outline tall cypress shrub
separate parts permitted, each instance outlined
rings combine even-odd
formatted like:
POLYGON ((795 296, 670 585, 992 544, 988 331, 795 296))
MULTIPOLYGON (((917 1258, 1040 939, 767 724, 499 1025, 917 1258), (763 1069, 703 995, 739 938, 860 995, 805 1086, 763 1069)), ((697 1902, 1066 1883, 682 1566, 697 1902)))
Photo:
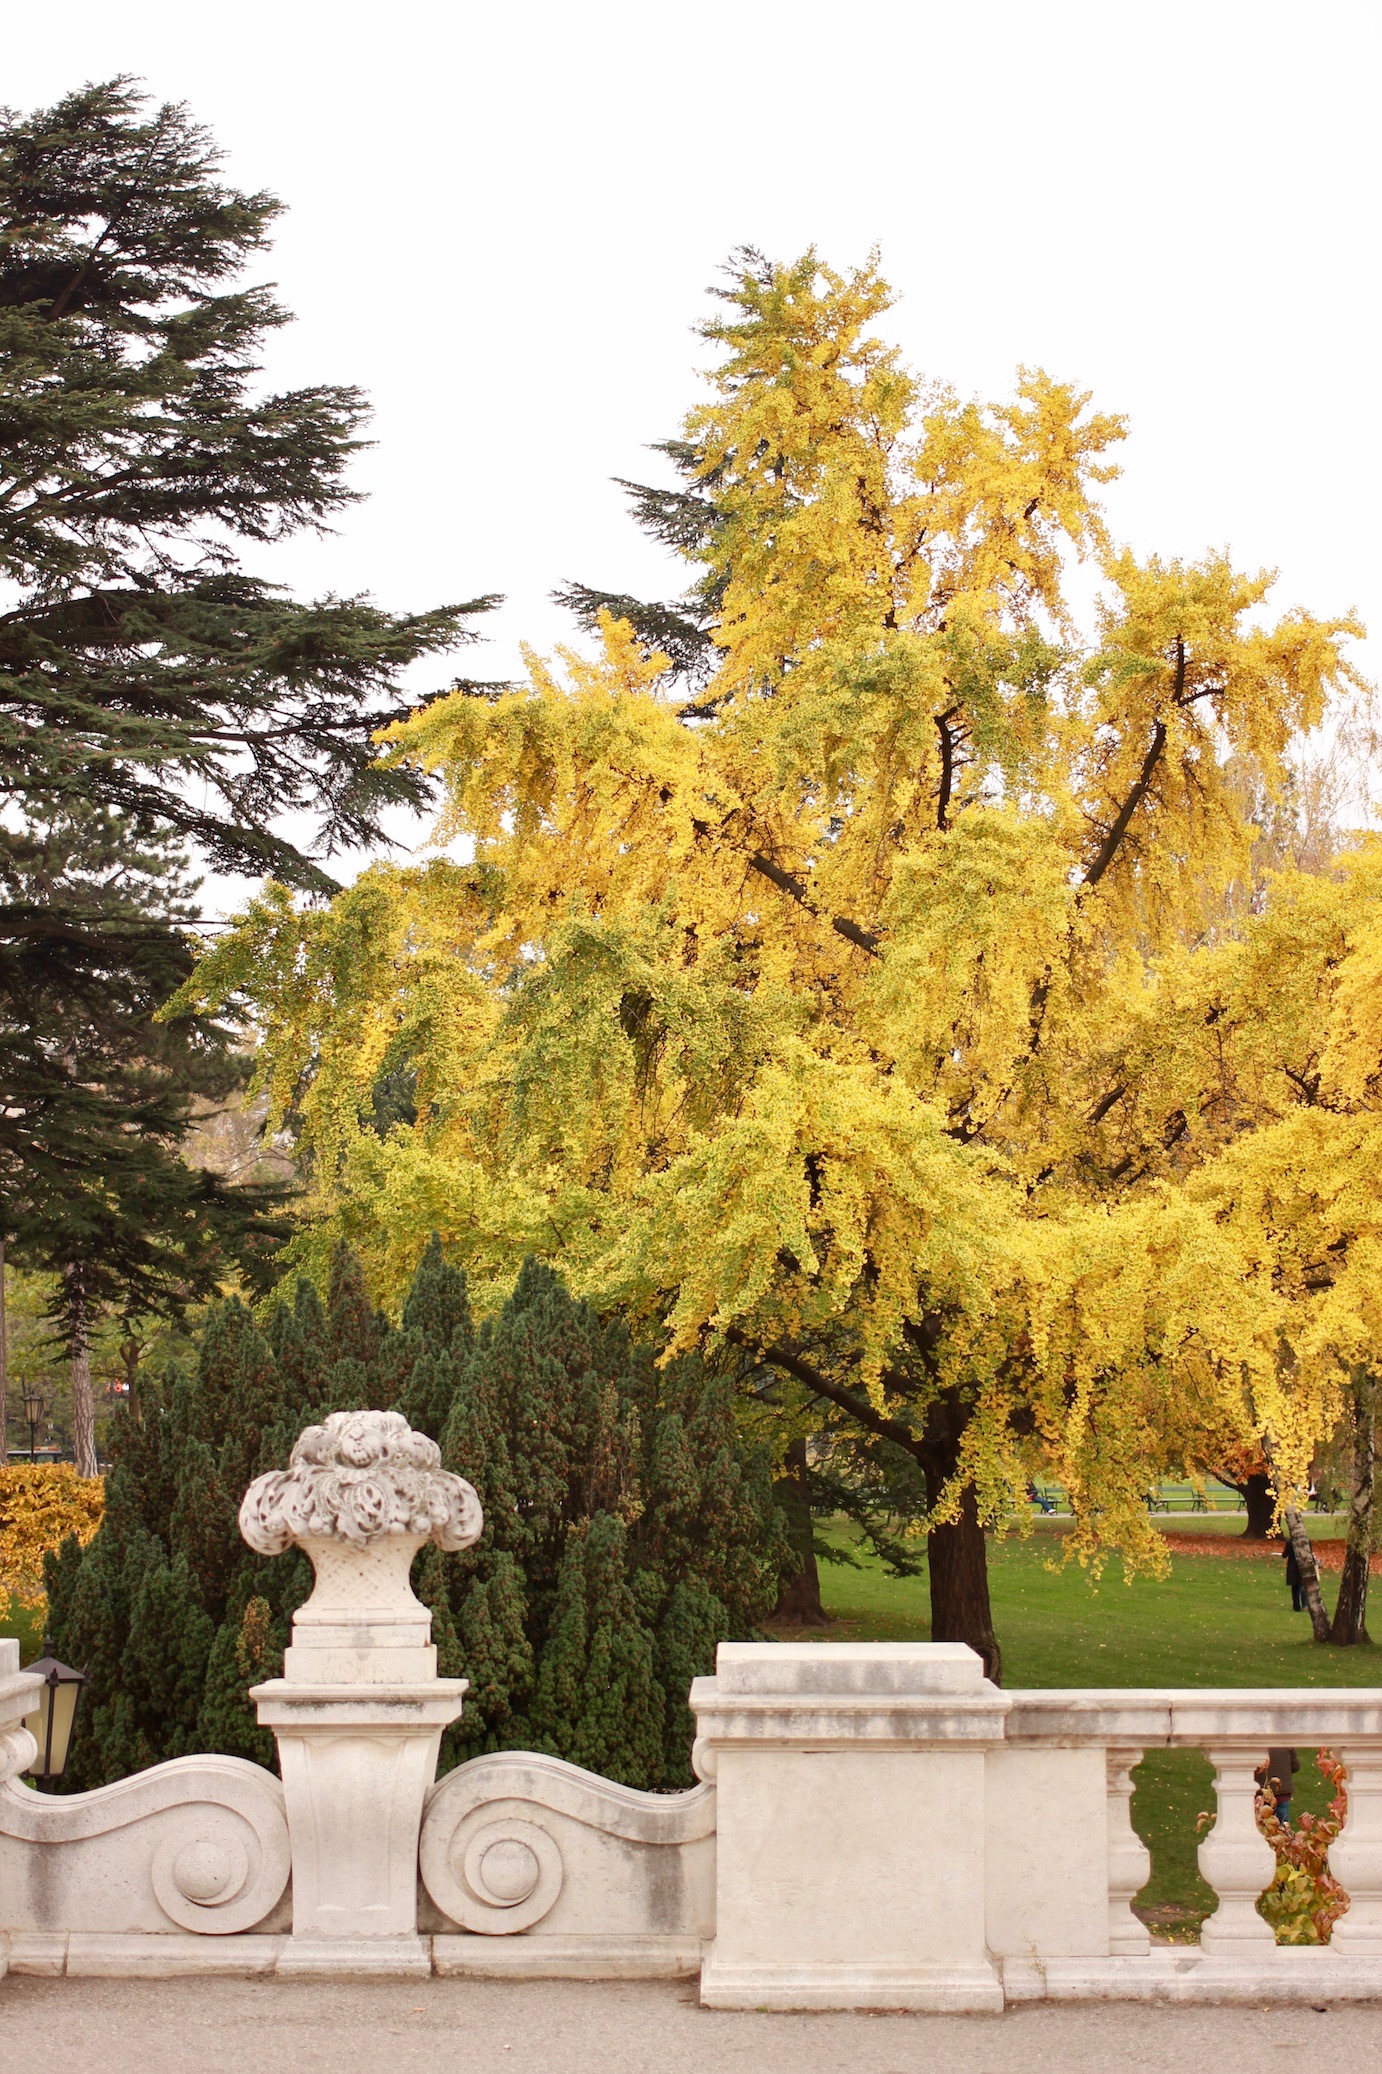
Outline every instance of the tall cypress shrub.
POLYGON ((447 1737, 455 1756, 513 1747, 542 1749, 637 1787, 688 1784, 692 1721, 686 1699, 691 1678, 712 1668, 717 1641, 750 1633, 773 1607, 781 1580, 794 1563, 763 1460, 742 1442, 728 1388, 694 1358, 659 1369, 652 1352, 572 1298, 552 1270, 529 1260, 501 1313, 481 1326, 469 1359, 457 1364, 445 1424, 434 1429, 446 1464, 474 1482, 485 1504, 486 1530, 475 1548, 434 1567, 445 1593, 430 1603, 456 1626, 459 1660, 473 1683, 464 1716, 447 1737))
POLYGON ((259 1558, 239 1539, 237 1505, 252 1476, 285 1462, 299 1431, 331 1410, 393 1407, 441 1443, 445 1462, 477 1485, 487 1518, 480 1544, 456 1557, 428 1547, 415 1563, 414 1587, 431 1610, 441 1673, 471 1680, 464 1716, 443 1743, 442 1768, 485 1750, 540 1748, 638 1787, 676 1786, 690 1781, 689 1680, 711 1668, 718 1640, 753 1632, 793 1563, 763 1457, 743 1442, 727 1388, 696 1359, 659 1369, 652 1352, 572 1298, 552 1271, 529 1261, 501 1313, 474 1329, 463 1274, 447 1264, 435 1238, 424 1253, 396 1328, 372 1308, 353 1259, 337 1254, 325 1305, 306 1281, 261 1331, 242 1303, 222 1304, 207 1321, 196 1370, 152 1389, 118 1422, 103 1525, 84 1551, 71 1539, 48 1565, 50 1647, 91 1678, 65 1783, 92 1787, 164 1758, 209 1749, 274 1763, 273 1738, 256 1724, 248 1686, 279 1673, 294 1611, 312 1586, 305 1557, 259 1558))

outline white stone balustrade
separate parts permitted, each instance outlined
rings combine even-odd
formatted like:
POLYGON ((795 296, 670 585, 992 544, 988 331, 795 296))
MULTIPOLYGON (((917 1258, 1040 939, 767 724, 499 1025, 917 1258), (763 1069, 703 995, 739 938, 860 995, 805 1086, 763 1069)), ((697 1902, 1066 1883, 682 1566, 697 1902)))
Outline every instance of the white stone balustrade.
MULTIPOLYGON (((990 1918, 999 1922, 1005 1994, 1009 2000, 1057 1996, 1199 2001, 1306 2000, 1382 1994, 1382 1690, 1229 1689, 1014 1691, 999 1766, 1030 1764, 1030 1753, 1052 1749, 1097 1754, 1108 1782, 1107 1865, 1109 1929, 1102 1956, 1087 1935, 1062 1949, 1049 1933, 1023 1941, 1001 1931, 1003 1896, 1018 1846, 1017 1836, 991 1861, 990 1886, 1000 1898, 990 1918), (1256 1904, 1275 1873, 1275 1857, 1255 1821, 1256 1772, 1270 1747, 1332 1747, 1349 1768, 1349 1812, 1329 1862, 1350 1896, 1350 1906, 1324 1948, 1278 1948, 1256 1904), (1219 1903, 1204 1925, 1198 1946, 1152 1948, 1128 1907, 1145 1855, 1128 1822, 1129 1773, 1146 1751, 1157 1748, 1201 1748, 1215 1769, 1215 1822, 1198 1846, 1199 1866, 1219 1903)), ((1065 1821, 1049 1800, 1037 1818, 1062 1833, 1048 1883, 1070 1887, 1080 1878, 1078 1835, 1084 1833, 1087 1876, 1097 1849, 1093 1834, 1065 1821)), ((1019 1832, 1024 1818, 1018 1808, 1012 1826, 1019 1832)))
POLYGON ((18 1670, 18 1642, 0 1639, 0 1971, 138 1973, 271 1970, 281 1944, 290 1855, 282 1785, 270 1772, 239 1759, 215 1755, 184 1757, 90 1792, 58 1796, 24 1785, 17 1774, 35 1755, 35 1743, 23 1720, 37 1702, 42 1681, 18 1670))
POLYGON ((266 1555, 301 1546, 314 1564, 315 1590, 296 1616, 282 1676, 254 1689, 260 1717, 277 1735, 282 1776, 225 1756, 185 1757, 89 1793, 48 1795, 21 1783, 38 1681, 19 1670, 17 1644, 0 1641, 0 1973, 425 1973, 650 1977, 700 1974, 703 2000, 721 2007, 998 2009, 1015 2001, 1066 1998, 1246 2002, 1382 1999, 1382 1691, 997 1690, 961 1645, 727 1644, 694 1689, 696 1788, 643 1794, 538 1753, 483 1756, 434 1781, 440 1734, 462 1709, 466 1681, 438 1679, 428 1614, 408 1584, 412 1558, 429 1539, 452 1551, 472 1544, 482 1529, 478 1497, 397 1414, 335 1414, 300 1437, 288 1469, 256 1480, 241 1511, 245 1537, 266 1555), (1255 1821, 1255 1772, 1270 1748, 1331 1746, 1347 1770, 1348 1818, 1330 1860, 1351 1901, 1326 1948, 1278 1948, 1256 1905, 1275 1864, 1255 1821), (1215 1767, 1217 1813, 1198 1855, 1217 1902, 1197 1945, 1156 1945, 1131 1907, 1150 1866, 1130 1816, 1134 1769, 1147 1750, 1201 1748, 1215 1767))
POLYGON ((522 1974, 536 1967, 548 1974, 642 1977, 695 1975, 715 1924, 716 1792, 709 1784, 676 1793, 642 1793, 546 1755, 515 1752, 479 1757, 449 1773, 428 1796, 421 1840, 421 1878, 433 1912, 433 1963, 438 1973, 522 1974))

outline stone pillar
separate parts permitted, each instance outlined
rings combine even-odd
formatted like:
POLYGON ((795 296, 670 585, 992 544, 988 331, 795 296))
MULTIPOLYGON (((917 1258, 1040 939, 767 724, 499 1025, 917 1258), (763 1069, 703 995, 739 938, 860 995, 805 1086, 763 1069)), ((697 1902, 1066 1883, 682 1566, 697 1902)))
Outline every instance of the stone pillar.
POLYGON ((1132 1910, 1132 1901, 1151 1875, 1150 1853, 1132 1825, 1130 1805, 1133 1791, 1131 1771, 1141 1760, 1144 1751, 1137 1747, 1109 1747, 1106 1751, 1107 1781, 1107 1835, 1110 1956, 1145 1955, 1150 1949, 1149 1931, 1132 1910))
POLYGON ((1198 1863, 1202 1876, 1218 1895, 1219 1906, 1202 1927, 1201 1950, 1209 1956, 1257 1956, 1275 1947, 1272 1928, 1257 1911, 1257 1901, 1275 1876, 1275 1855, 1256 1822, 1256 1769, 1264 1760, 1261 1744, 1206 1745, 1205 1754, 1214 1766, 1217 1807, 1215 1825, 1198 1847, 1198 1863))
POLYGON ((1349 1895, 1349 1908, 1332 1929, 1330 1942, 1335 1949, 1360 1958, 1382 1954, 1382 1749, 1374 1744, 1353 1745, 1341 1740, 1332 1746, 1347 1770, 1348 1811, 1342 1832, 1329 1851, 1329 1868, 1349 1895))
POLYGON ((428 1540, 452 1551, 471 1545, 483 1530, 479 1501, 470 1485, 440 1469, 439 1449, 395 1412, 334 1413, 294 1444, 289 1470, 259 1477, 246 1495, 239 1518, 244 1537, 258 1552, 272 1556, 295 1544, 308 1554, 316 1574, 314 1592, 296 1614, 282 1677, 253 1688, 259 1719, 277 1738, 292 1852, 293 1931, 278 1972, 428 1972, 431 1961, 417 1931, 418 1844, 424 1797, 434 1778, 441 1733, 461 1712, 466 1680, 438 1680, 428 1612, 412 1593, 408 1574, 415 1554, 428 1540))
POLYGON ((740 1644, 720 1644, 715 1678, 695 1680, 690 1698, 699 1728, 692 1763, 717 1786, 717 1931, 700 1977, 702 2003, 721 2008, 1001 2010, 1003 1991, 985 1944, 985 1752, 1001 1740, 1008 1701, 983 1675, 980 1657, 961 1644, 740 1644))

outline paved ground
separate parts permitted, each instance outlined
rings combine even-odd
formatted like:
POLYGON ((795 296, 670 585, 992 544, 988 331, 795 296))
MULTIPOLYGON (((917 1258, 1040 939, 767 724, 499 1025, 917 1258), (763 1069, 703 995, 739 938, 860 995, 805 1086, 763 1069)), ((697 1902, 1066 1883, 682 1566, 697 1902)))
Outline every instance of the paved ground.
POLYGON ((1167 2066, 1213 2068, 1215 2074, 1263 2074, 1304 2063, 1364 2068, 1382 2065, 1382 2005, 1294 2011, 1035 2007, 995 2017, 728 2014, 700 2010, 692 1984, 493 1983, 452 1980, 367 1985, 208 1980, 172 1982, 10 1979, 0 1980, 0 2069, 83 2069, 98 2074, 243 2074, 254 2067, 303 2074, 504 2074, 772 2074, 1164 2074, 1167 2066))

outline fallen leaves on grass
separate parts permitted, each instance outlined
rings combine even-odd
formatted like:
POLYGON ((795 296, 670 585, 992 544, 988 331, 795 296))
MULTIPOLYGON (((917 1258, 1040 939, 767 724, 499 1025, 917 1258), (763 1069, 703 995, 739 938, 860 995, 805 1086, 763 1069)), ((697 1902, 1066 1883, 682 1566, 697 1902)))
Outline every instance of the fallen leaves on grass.
MULTIPOLYGON (((1165 1535, 1170 1551, 1174 1555, 1226 1557, 1240 1559, 1281 1561, 1282 1549, 1279 1542, 1272 1540, 1263 1541, 1235 1535, 1169 1531, 1165 1535)), ((1341 1539, 1312 1543, 1317 1566, 1323 1572, 1336 1573, 1341 1571, 1345 1544, 1341 1539)), ((1382 1554, 1374 1554, 1370 1559, 1370 1574, 1382 1576, 1382 1554)))

